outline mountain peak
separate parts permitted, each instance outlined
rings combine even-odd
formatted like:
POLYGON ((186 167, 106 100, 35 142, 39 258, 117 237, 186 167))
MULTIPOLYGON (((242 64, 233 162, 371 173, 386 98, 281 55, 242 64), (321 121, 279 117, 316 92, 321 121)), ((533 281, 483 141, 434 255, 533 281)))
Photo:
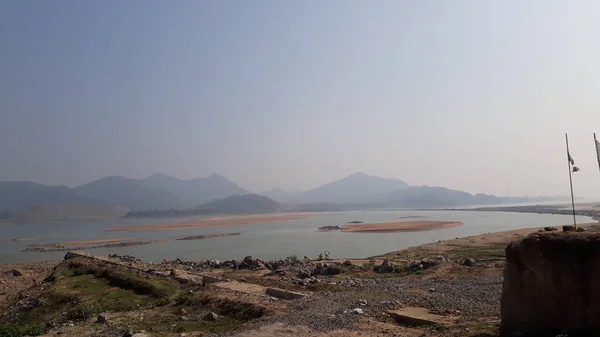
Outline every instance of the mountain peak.
POLYGON ((355 178, 370 177, 374 177, 372 176, 371 176, 363 172, 358 172, 354 173, 348 176, 347 178, 351 178, 351 177, 355 178))
POLYGON ((190 206, 190 207, 197 206, 208 201, 226 197, 230 195, 240 195, 250 193, 246 190, 219 174, 214 173, 207 177, 200 177, 188 180, 184 180, 164 174, 158 173, 141 180, 145 185, 150 187, 157 188, 168 191, 190 206))
POLYGON ((382 199, 389 193, 399 190, 408 188, 408 184, 400 180, 379 177, 369 175, 363 172, 358 172, 341 179, 313 189, 302 194, 303 200, 311 200, 321 202, 351 203, 376 202, 382 199))
POLYGON ((154 177, 160 177, 163 178, 161 177, 175 178, 172 176, 161 172, 158 172, 154 173, 143 179, 154 177))

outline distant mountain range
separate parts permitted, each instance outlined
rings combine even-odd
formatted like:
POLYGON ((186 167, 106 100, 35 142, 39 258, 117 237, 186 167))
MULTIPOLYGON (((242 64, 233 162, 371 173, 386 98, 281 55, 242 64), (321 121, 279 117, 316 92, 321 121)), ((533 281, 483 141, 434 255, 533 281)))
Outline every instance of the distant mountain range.
POLYGON ((378 177, 359 172, 351 175, 339 180, 329 183, 302 193, 298 196, 298 200, 308 202, 323 202, 346 203, 377 203, 386 201, 387 194, 406 189, 410 186, 401 180, 378 177))
MULTIPOLYGON (((134 179, 118 176, 106 177, 84 185, 73 188, 62 186, 50 186, 29 182, 0 182, 0 213, 3 218, 30 210, 36 207, 52 205, 71 205, 60 209, 40 208, 34 214, 54 214, 54 218, 68 217, 68 210, 72 210, 79 217, 85 217, 82 213, 97 218, 104 212, 108 215, 122 214, 125 208, 131 211, 186 209, 193 209, 199 206, 206 207, 214 200, 227 199, 228 209, 235 209, 236 202, 240 208, 248 207, 257 211, 261 208, 273 210, 277 208, 265 199, 252 198, 226 199, 226 197, 247 195, 252 193, 220 175, 214 174, 207 177, 188 180, 183 180, 161 173, 157 173, 143 179, 134 179), (98 205, 119 207, 111 210, 89 205, 98 205), (76 212, 76 205, 87 205, 76 212)), ((482 194, 473 194, 441 187, 419 186, 410 186, 401 180, 378 177, 362 173, 356 173, 344 178, 301 193, 292 193, 279 189, 264 191, 261 195, 279 202, 287 203, 296 207, 300 204, 310 205, 311 209, 337 209, 384 208, 428 208, 512 203, 541 200, 541 199, 499 197, 482 194)), ((241 208, 234 212, 244 212, 241 208)))
POLYGON ((125 216, 130 217, 166 217, 191 216, 221 214, 247 214, 268 213, 277 212, 282 210, 282 205, 278 202, 265 196, 254 194, 246 194, 244 195, 234 195, 208 202, 196 207, 181 209, 171 209, 140 211, 131 211, 125 216))
POLYGON ((296 209, 327 210, 357 208, 365 207, 370 208, 432 208, 477 205, 484 205, 538 201, 546 201, 552 199, 540 197, 536 198, 520 197, 500 197, 484 194, 472 194, 462 191, 454 190, 442 187, 420 186, 411 186, 401 180, 378 177, 359 172, 338 180, 298 194, 291 194, 281 190, 271 190, 262 194, 275 200, 285 202, 293 201, 306 204, 304 208, 291 208, 296 209))
POLYGON ((190 180, 184 180, 160 173, 156 173, 138 181, 143 185, 147 187, 166 191, 190 206, 196 206, 216 199, 220 199, 228 196, 248 194, 252 193, 229 180, 218 174, 213 174, 205 178, 198 178, 190 180))
POLYGON ((283 190, 284 189, 275 188, 258 194, 265 196, 278 201, 281 202, 288 202, 297 201, 299 197, 300 193, 294 193, 283 190))
POLYGON ((199 178, 191 180, 183 180, 163 174, 155 174, 140 180, 117 176, 106 177, 87 184, 72 188, 64 186, 49 186, 32 182, 0 182, 0 212, 20 213, 41 205, 87 205, 94 204, 118 206, 123 206, 130 210, 175 209, 197 206, 206 202, 232 195, 248 194, 249 192, 222 176, 215 174, 205 178, 199 178))

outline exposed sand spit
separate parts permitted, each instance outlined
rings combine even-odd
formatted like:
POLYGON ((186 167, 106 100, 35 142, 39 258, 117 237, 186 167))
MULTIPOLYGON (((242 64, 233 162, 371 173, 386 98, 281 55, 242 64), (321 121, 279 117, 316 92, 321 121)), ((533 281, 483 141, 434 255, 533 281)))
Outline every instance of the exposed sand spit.
POLYGON ((49 244, 49 245, 62 246, 72 246, 87 245, 94 244, 109 243, 113 243, 131 241, 139 240, 139 238, 118 238, 114 239, 108 239, 94 240, 78 241, 62 242, 49 244))
POLYGON ((109 227, 106 231, 130 231, 128 232, 141 231, 170 230, 193 228, 200 228, 235 225, 274 223, 306 219, 318 215, 324 215, 328 213, 276 213, 272 214, 247 215, 233 216, 226 216, 197 219, 186 222, 176 223, 153 224, 109 227))
POLYGON ((319 231, 324 231, 339 230, 343 232, 381 233, 396 232, 403 232, 422 231, 435 230, 459 226, 463 224, 462 222, 440 221, 406 221, 402 222, 377 223, 365 224, 361 224, 337 226, 326 226, 319 228, 319 231))
POLYGON ((189 236, 177 238, 174 240, 199 240, 213 238, 219 237, 234 236, 242 234, 238 232, 239 233, 229 233, 215 234, 203 235, 189 236))

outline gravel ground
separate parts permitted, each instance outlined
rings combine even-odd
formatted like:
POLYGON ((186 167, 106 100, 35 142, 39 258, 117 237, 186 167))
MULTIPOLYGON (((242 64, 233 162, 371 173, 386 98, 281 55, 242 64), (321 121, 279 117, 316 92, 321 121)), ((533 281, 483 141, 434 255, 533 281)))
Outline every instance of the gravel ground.
POLYGON ((379 316, 387 310, 410 306, 425 307, 436 313, 457 315, 468 321, 482 317, 499 316, 500 300, 502 288, 502 276, 484 276, 483 277, 465 278, 452 280, 434 279, 425 280, 407 277, 403 278, 357 279, 363 286, 349 291, 322 293, 316 293, 307 298, 293 303, 291 313, 281 316, 264 318, 256 322, 260 325, 280 322, 290 325, 305 325, 314 330, 324 332, 340 329, 347 329, 353 326, 360 319, 361 315, 350 311, 356 308, 362 309, 367 316, 379 316), (367 304, 363 306, 358 302, 362 299, 366 300, 367 304))

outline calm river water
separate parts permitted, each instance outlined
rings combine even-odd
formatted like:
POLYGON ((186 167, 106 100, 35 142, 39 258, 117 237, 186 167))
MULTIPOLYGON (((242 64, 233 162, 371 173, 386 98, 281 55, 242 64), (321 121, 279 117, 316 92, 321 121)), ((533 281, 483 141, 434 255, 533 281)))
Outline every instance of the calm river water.
MULTIPOLYGON (((128 232, 106 232, 107 227, 120 225, 177 222, 181 222, 186 219, 145 219, 97 222, 42 224, 0 224, 0 263, 50 260, 63 258, 65 252, 38 253, 34 252, 20 252, 27 244, 116 238, 137 237, 143 240, 168 239, 168 242, 140 246, 89 250, 96 255, 104 255, 112 253, 133 255, 149 261, 159 262, 164 259, 180 258, 184 260, 217 259, 240 259, 248 255, 265 259, 276 259, 291 255, 316 257, 320 252, 329 251, 332 258, 340 257, 357 258, 376 255, 416 245, 454 238, 521 228, 568 224, 572 222, 572 216, 559 215, 495 212, 461 211, 358 211, 331 213, 306 219, 279 223, 242 225, 162 231, 128 232), (350 221, 377 222, 403 221, 396 218, 407 216, 426 216, 421 220, 461 221, 465 225, 452 228, 430 231, 399 233, 361 233, 317 232, 317 228, 326 225, 341 225, 350 221), (175 237, 191 235, 224 233, 241 232, 242 235, 189 241, 173 241, 175 237), (15 242, 10 240, 19 237, 32 237, 40 240, 15 242)), ((578 223, 593 222, 590 218, 579 216, 578 223)))

